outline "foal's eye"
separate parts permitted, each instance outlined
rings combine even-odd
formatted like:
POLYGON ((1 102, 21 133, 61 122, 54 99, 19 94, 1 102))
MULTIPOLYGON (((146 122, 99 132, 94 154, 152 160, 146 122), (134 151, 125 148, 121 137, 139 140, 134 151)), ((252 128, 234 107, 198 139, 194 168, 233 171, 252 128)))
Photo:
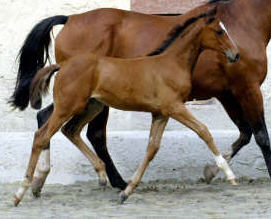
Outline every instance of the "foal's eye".
POLYGON ((223 33, 223 31, 222 30, 218 30, 216 31, 217 35, 222 35, 223 33))

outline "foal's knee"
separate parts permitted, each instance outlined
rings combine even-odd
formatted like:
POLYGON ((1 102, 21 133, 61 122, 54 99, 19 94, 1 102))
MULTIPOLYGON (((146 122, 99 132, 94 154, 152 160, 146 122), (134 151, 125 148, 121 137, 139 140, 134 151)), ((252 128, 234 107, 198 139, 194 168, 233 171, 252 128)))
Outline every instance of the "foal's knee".
POLYGON ((69 123, 68 123, 61 128, 61 132, 70 140, 73 142, 75 142, 78 137, 79 137, 79 133, 70 126, 69 127, 69 123))
POLYGON ((200 126, 197 134, 208 143, 212 142, 213 140, 212 136, 208 129, 206 125, 202 124, 200 126))

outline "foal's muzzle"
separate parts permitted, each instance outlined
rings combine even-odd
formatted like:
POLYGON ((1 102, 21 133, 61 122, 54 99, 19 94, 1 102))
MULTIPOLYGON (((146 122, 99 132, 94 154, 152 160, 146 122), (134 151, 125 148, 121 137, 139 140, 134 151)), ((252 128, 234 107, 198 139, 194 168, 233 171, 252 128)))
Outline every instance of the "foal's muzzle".
POLYGON ((240 54, 239 53, 235 53, 232 51, 228 50, 227 52, 226 50, 226 56, 229 62, 233 63, 237 62, 240 58, 240 54))

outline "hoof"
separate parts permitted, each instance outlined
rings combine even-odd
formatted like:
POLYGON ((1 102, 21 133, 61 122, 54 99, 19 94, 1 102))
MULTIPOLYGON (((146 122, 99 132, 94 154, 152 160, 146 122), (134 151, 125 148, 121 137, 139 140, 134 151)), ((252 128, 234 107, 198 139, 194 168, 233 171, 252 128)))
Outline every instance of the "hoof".
POLYGON ((21 200, 19 198, 18 199, 16 195, 14 195, 14 198, 13 202, 15 207, 17 207, 21 200))
POLYGON ((219 171, 218 167, 215 165, 206 165, 203 172, 205 180, 207 184, 211 184, 210 183, 215 176, 216 176, 219 171))
POLYGON ((35 198, 40 198, 41 194, 41 189, 36 189, 32 188, 32 193, 35 198))
POLYGON ((39 198, 41 193, 42 188, 44 184, 44 181, 38 178, 34 178, 34 179, 31 186, 32 189, 32 193, 35 198, 39 198))
POLYGON ((99 186, 103 188, 105 188, 107 184, 107 180, 105 179, 99 179, 99 186))
POLYGON ((123 204, 125 200, 126 201, 128 198, 128 194, 127 196, 123 190, 120 194, 119 204, 123 204))
POLYGON ((232 180, 228 180, 229 184, 234 186, 238 185, 235 179, 230 179, 232 180))

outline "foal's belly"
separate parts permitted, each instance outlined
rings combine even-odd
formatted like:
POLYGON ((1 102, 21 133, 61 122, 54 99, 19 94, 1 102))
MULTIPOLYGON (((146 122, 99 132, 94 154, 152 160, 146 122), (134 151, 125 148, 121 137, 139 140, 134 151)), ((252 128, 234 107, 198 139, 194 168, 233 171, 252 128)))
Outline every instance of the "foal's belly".
POLYGON ((91 97, 96 99, 106 105, 120 110, 130 111, 134 111, 155 112, 159 112, 161 107, 162 103, 161 99, 155 97, 151 98, 150 98, 149 94, 148 96, 142 96, 138 94, 130 94, 125 92, 117 93, 103 90, 103 91, 98 92, 94 93, 91 97))

